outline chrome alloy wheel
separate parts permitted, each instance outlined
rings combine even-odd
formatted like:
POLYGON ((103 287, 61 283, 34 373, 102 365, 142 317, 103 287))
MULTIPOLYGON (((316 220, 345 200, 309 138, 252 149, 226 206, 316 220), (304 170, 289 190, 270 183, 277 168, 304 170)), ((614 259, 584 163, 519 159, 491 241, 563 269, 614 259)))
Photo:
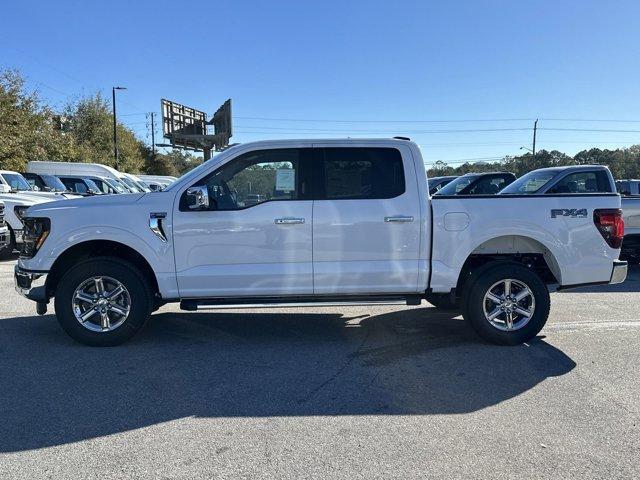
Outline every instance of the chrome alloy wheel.
POLYGON ((92 331, 99 332, 113 331, 124 323, 129 314, 131 306, 131 300, 129 292, 123 284, 114 278, 103 276, 96 276, 88 279, 81 283, 75 291, 72 298, 72 307, 76 320, 84 327, 92 331))
POLYGON ((520 329, 527 325, 535 312, 535 300, 534 295, 530 288, 522 281, 513 279, 504 279, 492 285, 488 290, 484 296, 483 305, 484 314, 487 321, 495 328, 502 331, 512 331, 520 329))

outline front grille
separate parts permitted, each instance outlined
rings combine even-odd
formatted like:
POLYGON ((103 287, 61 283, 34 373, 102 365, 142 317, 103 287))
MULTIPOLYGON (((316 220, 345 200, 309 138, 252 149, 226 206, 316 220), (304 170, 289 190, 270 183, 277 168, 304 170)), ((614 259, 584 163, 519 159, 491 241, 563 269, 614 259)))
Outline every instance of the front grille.
POLYGON ((4 213, 5 208, 4 205, 0 205, 0 228, 5 226, 5 218, 4 213))

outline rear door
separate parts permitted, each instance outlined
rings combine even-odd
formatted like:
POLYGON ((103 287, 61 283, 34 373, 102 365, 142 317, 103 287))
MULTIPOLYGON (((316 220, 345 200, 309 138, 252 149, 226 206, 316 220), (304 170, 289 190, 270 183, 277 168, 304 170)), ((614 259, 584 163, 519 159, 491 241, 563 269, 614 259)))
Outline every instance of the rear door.
POLYGON ((329 145, 314 144, 315 150, 313 177, 314 187, 313 224, 313 242, 314 294, 395 293, 416 292, 418 283, 420 240, 420 201, 412 158, 409 148, 402 148, 410 161, 403 161, 403 153, 397 148, 370 146, 342 148, 329 145))

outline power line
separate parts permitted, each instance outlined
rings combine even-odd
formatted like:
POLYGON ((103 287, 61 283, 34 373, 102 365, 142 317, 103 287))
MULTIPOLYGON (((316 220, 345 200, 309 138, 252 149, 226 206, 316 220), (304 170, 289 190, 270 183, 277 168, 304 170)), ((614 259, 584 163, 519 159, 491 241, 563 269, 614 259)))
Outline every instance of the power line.
MULTIPOLYGON (((390 134, 404 133, 411 134, 427 134, 450 133, 473 133, 492 132, 515 131, 531 131, 532 127, 502 128, 468 129, 450 129, 428 130, 386 130, 352 129, 314 128, 286 127, 274 127, 261 125, 259 126, 238 125, 237 128, 242 129, 259 129, 259 131, 245 131, 242 133, 270 133, 261 130, 276 130, 274 131, 287 130, 282 132, 272 132, 279 134, 296 134, 289 131, 300 132, 315 132, 338 133, 360 133, 377 134, 375 133, 390 134)), ((599 129, 577 128, 545 127, 539 127, 538 130, 551 131, 595 132, 618 133, 640 133, 640 130, 618 129, 599 129)))
MULTIPOLYGON (((513 131, 530 131, 531 127, 513 128, 498 128, 476 129, 454 129, 432 130, 373 130, 351 129, 321 129, 307 128, 285 127, 255 126, 238 125, 236 128, 256 128, 264 130, 290 130, 298 132, 319 132, 348 133, 352 132, 365 133, 383 133, 387 134, 410 133, 461 133, 484 132, 513 131)), ((257 131, 255 132, 243 132, 246 133, 265 133, 263 132, 257 131)), ((274 133, 292 134, 288 132, 276 132, 274 133)))
POLYGON ((333 123, 461 123, 484 122, 502 122, 525 121, 535 120, 531 118, 510 118, 488 119, 463 119, 437 120, 433 119, 425 120, 426 119, 418 120, 357 120, 335 119, 311 119, 289 118, 261 117, 237 116, 233 118, 244 120, 282 121, 289 122, 333 123))
POLYGON ((621 133, 640 133, 640 130, 632 130, 610 129, 589 129, 567 128, 549 128, 541 127, 537 130, 554 131, 564 131, 587 132, 598 132, 621 133))
MULTIPOLYGON (((252 120, 271 121, 294 122, 325 123, 465 123, 498 122, 523 122, 534 121, 536 117, 508 118, 486 118, 464 119, 416 119, 412 120, 400 119, 379 120, 361 119, 356 120, 338 119, 320 119, 298 118, 267 117, 255 116, 237 116, 233 118, 244 120, 252 120)), ((540 117, 541 121, 583 122, 626 123, 640 123, 640 119, 609 119, 575 118, 540 117)))

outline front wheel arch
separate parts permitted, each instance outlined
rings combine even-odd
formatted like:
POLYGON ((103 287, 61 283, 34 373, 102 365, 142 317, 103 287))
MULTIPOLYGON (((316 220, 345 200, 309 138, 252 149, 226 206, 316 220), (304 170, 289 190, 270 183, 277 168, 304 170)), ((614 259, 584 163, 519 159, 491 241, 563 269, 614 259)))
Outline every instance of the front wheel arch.
POLYGON ((160 296, 158 283, 153 269, 146 259, 138 252, 134 249, 122 243, 109 240, 90 240, 73 245, 59 255, 53 264, 47 277, 46 286, 47 295, 51 297, 55 296, 58 284, 65 272, 74 265, 82 261, 97 257, 108 257, 120 259, 136 266, 143 275, 155 297, 159 302, 160 296))

